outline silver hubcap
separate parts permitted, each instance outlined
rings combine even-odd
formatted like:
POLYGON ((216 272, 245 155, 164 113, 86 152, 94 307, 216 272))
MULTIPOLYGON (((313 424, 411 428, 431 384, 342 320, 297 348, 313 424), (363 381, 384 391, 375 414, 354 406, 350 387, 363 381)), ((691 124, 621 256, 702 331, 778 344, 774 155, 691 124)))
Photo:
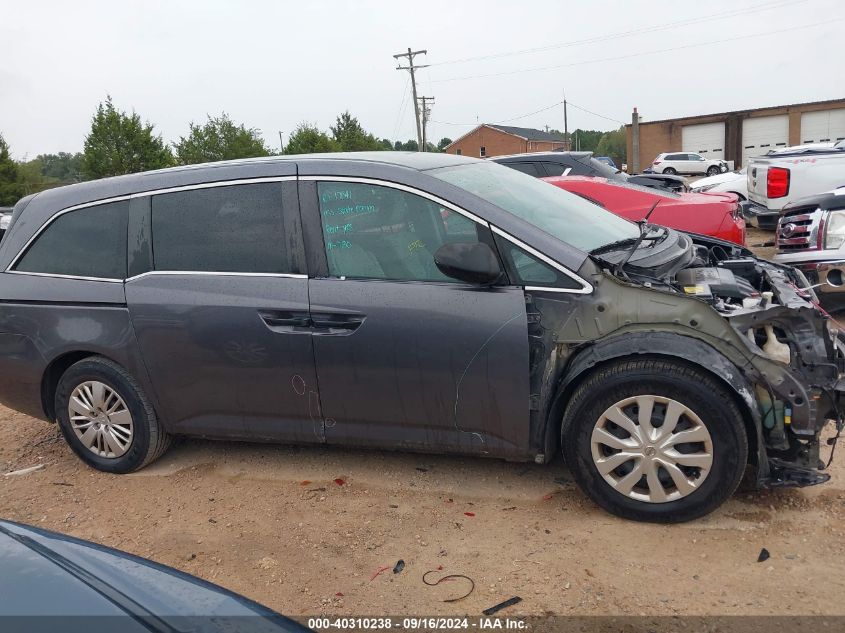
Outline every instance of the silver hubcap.
POLYGON ((641 395, 622 400, 611 406, 601 415, 594 427, 591 439, 592 458, 599 473, 618 492, 630 498, 651 503, 664 503, 685 497, 697 489, 709 474, 713 459, 712 439, 705 425, 693 411, 676 400, 654 395, 641 395))
POLYGON ((133 424, 132 417, 124 401, 119 394, 107 385, 98 381, 87 381, 77 386, 71 394, 68 407, 69 417, 72 429, 83 445, 100 457, 115 458, 124 455, 131 445, 133 437, 133 424))

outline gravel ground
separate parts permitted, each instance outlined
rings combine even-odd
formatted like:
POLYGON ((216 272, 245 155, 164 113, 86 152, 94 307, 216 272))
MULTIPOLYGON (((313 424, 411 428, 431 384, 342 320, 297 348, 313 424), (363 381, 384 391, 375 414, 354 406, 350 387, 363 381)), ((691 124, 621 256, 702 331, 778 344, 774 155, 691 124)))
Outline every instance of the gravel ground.
MULTIPOLYGON (((56 530, 148 557, 220 584, 289 615, 472 614, 517 594, 524 599, 506 614, 648 614, 845 614, 841 597, 845 591, 845 466, 837 459, 830 483, 810 489, 739 493, 715 513, 688 525, 660 526, 626 522, 603 513, 581 494, 560 462, 545 466, 469 458, 181 440, 158 462, 136 474, 115 477, 86 468, 67 448, 54 426, 0 407, 0 473, 40 464, 45 468, 22 476, 0 477, 0 516, 56 530), (472 595, 454 604, 442 602, 470 589, 462 579, 428 588, 421 581, 422 573, 442 567, 443 573, 465 574, 475 581, 472 595), (400 558, 407 564, 400 574, 390 572, 400 558), (756 562, 763 547, 771 553, 769 561, 756 562)), ((749 245, 765 239, 772 234, 750 231, 749 245)))

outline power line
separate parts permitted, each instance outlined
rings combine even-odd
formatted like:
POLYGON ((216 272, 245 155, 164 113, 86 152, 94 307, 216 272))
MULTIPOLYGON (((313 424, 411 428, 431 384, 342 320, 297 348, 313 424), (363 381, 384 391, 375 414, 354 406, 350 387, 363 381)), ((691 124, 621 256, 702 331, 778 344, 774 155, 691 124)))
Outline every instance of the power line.
POLYGON ((725 19, 756 12, 781 8, 792 5, 806 2, 809 0, 790 0, 778 3, 769 2, 739 9, 734 9, 720 13, 692 18, 615 33, 540 47, 462 58, 429 64, 430 67, 445 65, 449 65, 528 54, 601 42, 671 29, 705 22, 725 19))
POLYGON ((625 125, 625 122, 603 115, 597 113, 589 110, 578 105, 568 100, 568 105, 587 113, 597 117, 623 125, 625 125))
POLYGON ((393 139, 397 139, 398 137, 399 129, 406 105, 406 98, 407 98, 410 85, 410 79, 409 77, 405 83, 403 94, 398 112, 397 118, 394 127, 393 139))
POLYGON ((440 83, 511 75, 532 72, 557 69, 613 61, 626 60, 631 58, 689 49, 703 46, 707 46, 784 33, 826 25, 844 20, 844 17, 833 18, 820 22, 770 31, 727 38, 668 48, 596 59, 586 60, 564 64, 523 69, 512 71, 449 78, 436 80, 432 80, 432 83, 440 83))
MULTIPOLYGON (((491 122, 490 125, 502 124, 523 119, 528 117, 551 109, 555 107, 563 105, 564 101, 560 101, 531 112, 506 119, 491 122)), ((567 104, 594 116, 611 121, 616 123, 625 124, 624 122, 592 111, 567 100, 567 104)), ((432 122, 444 125, 460 126, 473 125, 477 125, 477 122, 468 123, 450 122, 430 120, 432 122)))

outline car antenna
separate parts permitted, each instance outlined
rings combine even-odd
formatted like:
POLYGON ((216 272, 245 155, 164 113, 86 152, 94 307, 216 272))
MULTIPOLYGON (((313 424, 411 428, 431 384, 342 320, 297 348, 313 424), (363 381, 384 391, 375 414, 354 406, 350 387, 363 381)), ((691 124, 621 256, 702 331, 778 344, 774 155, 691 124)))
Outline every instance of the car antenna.
POLYGON ((618 276, 620 273, 624 274, 623 269, 624 267, 642 242, 646 235, 646 228, 648 225, 648 221, 651 215, 661 201, 662 200, 657 200, 651 207, 643 219, 637 222, 640 230, 640 234, 630 249, 625 256, 614 268, 614 274, 618 276))

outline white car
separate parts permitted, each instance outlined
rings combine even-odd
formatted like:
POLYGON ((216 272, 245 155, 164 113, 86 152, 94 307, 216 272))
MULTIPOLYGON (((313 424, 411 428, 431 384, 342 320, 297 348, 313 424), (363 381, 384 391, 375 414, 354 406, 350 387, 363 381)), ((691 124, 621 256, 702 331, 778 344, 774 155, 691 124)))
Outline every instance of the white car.
POLYGON ((731 171, 712 176, 706 177, 695 181, 692 185, 691 192, 696 193, 702 193, 706 192, 713 193, 727 192, 736 194, 740 201, 748 199, 746 167, 738 171, 731 171))
POLYGON ((657 173, 670 174, 688 174, 692 175, 705 174, 710 177, 728 171, 728 163, 720 159, 708 159, 697 153, 679 152, 677 153, 661 153, 656 157, 651 166, 651 170, 657 173))

